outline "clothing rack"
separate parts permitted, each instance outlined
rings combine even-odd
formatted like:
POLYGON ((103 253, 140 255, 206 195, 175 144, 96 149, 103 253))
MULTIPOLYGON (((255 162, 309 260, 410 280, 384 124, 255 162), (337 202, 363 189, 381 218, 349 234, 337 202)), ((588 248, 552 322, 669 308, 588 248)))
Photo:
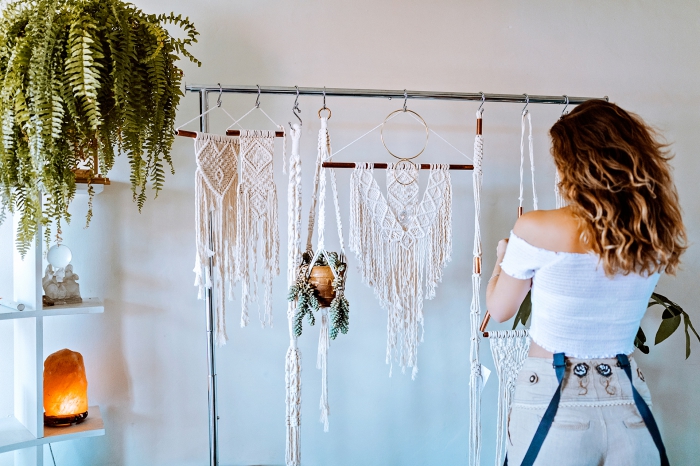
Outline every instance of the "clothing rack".
MULTIPOLYGON (((305 95, 324 97, 324 109, 326 96, 337 97, 385 98, 438 100, 459 101, 480 101, 483 106, 486 102, 565 105, 582 103, 588 100, 599 99, 594 97, 551 96, 541 95, 448 92, 366 89, 337 88, 230 85, 223 86, 208 84, 185 85, 185 91, 199 93, 200 132, 209 132, 209 114, 204 114, 209 108, 209 93, 265 94, 298 96, 305 95)), ((209 449, 210 466, 219 466, 218 437, 217 385, 216 364, 216 349, 213 330, 214 322, 213 290, 209 288, 206 292, 205 299, 208 369, 209 449)), ((356 164, 343 162, 325 162, 323 166, 331 168, 353 168, 356 164)), ((465 170, 473 170, 473 165, 451 165, 450 169, 465 170)), ((177 133, 183 136, 196 138, 196 132, 180 130, 177 133)), ((210 215, 209 225, 210 248, 213 248, 211 221, 210 215)), ((209 275, 213 277, 213 258, 209 258, 209 275)), ((240 130, 228 130, 227 135, 235 136, 240 135, 240 130)), ((386 164, 374 164, 375 169, 386 168, 386 164)), ((421 168, 428 169, 429 165, 421 164, 421 168)), ((607 96, 601 99, 609 100, 607 96)))

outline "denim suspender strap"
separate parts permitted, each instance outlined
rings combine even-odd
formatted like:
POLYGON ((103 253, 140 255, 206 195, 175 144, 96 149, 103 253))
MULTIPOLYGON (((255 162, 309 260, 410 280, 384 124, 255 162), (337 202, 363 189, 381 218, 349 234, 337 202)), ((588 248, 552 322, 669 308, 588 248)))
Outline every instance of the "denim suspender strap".
POLYGON ((660 454, 661 466, 669 466, 669 462, 667 457, 665 448, 657 425, 648 405, 640 395, 632 382, 632 378, 630 364, 627 355, 623 354, 618 354, 617 359, 620 365, 628 377, 632 385, 633 395, 634 401, 645 423, 660 454))
POLYGON ((556 414, 560 402, 562 385, 566 366, 566 362, 564 353, 555 353, 553 359, 553 364, 559 384, 545 412, 530 444, 523 460, 520 466, 531 466, 533 465, 545 439, 550 429, 556 414))

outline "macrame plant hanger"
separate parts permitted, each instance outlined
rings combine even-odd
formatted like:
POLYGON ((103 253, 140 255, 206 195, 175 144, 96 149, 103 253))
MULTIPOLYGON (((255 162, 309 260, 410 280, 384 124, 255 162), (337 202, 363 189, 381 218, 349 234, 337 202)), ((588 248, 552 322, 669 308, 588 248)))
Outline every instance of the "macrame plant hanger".
MULTIPOLYGON (((314 310, 318 309, 321 320, 317 359, 317 368, 321 370, 322 381, 320 405, 320 419, 326 433, 329 429, 329 414, 327 375, 327 358, 331 339, 335 339, 338 333, 347 333, 349 305, 344 295, 346 273, 345 258, 345 249, 335 173, 330 169, 330 177, 340 248, 340 253, 326 251, 325 240, 325 213, 326 169, 322 167, 323 161, 330 158, 331 146, 327 123, 332 111, 325 105, 325 98, 324 105, 318 112, 321 123, 318 138, 318 149, 314 180, 314 187, 309 215, 306 251, 296 263, 295 280, 290 285, 290 331, 295 340, 302 334, 303 318, 307 317, 311 326, 315 324, 314 310), (314 227, 318 225, 316 253, 312 245, 314 227), (316 223, 316 208, 318 204, 318 223, 316 223), (320 114, 324 111, 328 111, 327 117, 320 114)), ((299 447, 295 450, 288 447, 287 466, 296 466, 300 461, 299 447)), ((300 217, 297 222, 300 229, 300 217)), ((300 371, 300 355, 298 361, 300 371)))
MULTIPOLYGON (((318 150, 315 179, 314 194, 319 191, 318 204, 318 225, 316 250, 306 271, 307 277, 311 275, 319 259, 323 257, 332 274, 334 286, 335 296, 329 307, 320 301, 321 325, 320 329, 316 368, 322 371, 322 385, 320 403, 320 421, 324 426, 324 432, 328 432, 330 411, 328 401, 327 370, 327 357, 331 339, 335 339, 339 332, 347 333, 348 329, 347 301, 344 295, 346 272, 345 266, 338 268, 337 263, 346 264, 346 255, 337 189, 335 170, 323 168, 322 163, 330 158, 332 152, 330 137, 327 125, 328 120, 331 116, 331 111, 326 107, 324 98, 324 106, 319 111, 321 126, 318 137, 318 150), (336 224, 340 247, 340 253, 333 257, 333 253, 327 252, 325 244, 325 214, 326 170, 330 170, 330 180, 336 218, 336 224), (328 111, 328 117, 321 117, 321 111, 328 111), (335 301, 345 308, 341 309, 335 308, 335 301), (331 308, 332 318, 328 315, 331 308)), ((312 253, 311 245, 314 221, 313 217, 316 199, 314 195, 309 220, 309 228, 306 248, 308 254, 312 253)), ((327 287, 331 283, 324 283, 327 287)))
POLYGON ((482 368, 480 360, 478 324, 481 316, 480 292, 481 280, 481 263, 482 255, 480 221, 481 196, 483 172, 482 170, 483 152, 482 118, 485 99, 482 92, 482 102, 476 113, 476 130, 473 161, 474 167, 472 175, 473 179, 474 209, 474 236, 472 282, 472 299, 470 307, 470 391, 469 395, 470 415, 469 448, 469 466, 480 466, 481 438, 481 393, 483 386, 482 368))

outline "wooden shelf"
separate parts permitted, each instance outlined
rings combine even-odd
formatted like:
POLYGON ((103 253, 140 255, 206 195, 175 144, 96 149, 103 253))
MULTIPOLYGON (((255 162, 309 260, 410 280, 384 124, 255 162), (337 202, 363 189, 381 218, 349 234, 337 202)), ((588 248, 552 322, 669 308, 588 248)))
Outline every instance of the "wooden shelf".
POLYGON ((0 305, 0 320, 18 319, 22 318, 39 317, 47 317, 61 315, 88 314, 104 313, 104 306, 102 301, 97 298, 85 298, 82 303, 50 306, 38 311, 31 309, 26 309, 23 311, 15 311, 0 305))
POLYGON ((34 437, 19 421, 14 418, 10 418, 0 419, 0 453, 2 453, 42 445, 48 443, 52 443, 81 438, 100 436, 105 435, 104 424, 99 406, 92 406, 88 408, 88 416, 84 422, 67 427, 44 427, 44 437, 40 438, 34 437))

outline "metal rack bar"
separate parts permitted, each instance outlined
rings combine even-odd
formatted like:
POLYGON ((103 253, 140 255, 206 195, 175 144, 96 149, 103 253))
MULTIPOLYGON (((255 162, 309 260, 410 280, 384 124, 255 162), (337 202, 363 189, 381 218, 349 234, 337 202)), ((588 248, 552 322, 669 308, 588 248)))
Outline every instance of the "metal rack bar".
POLYGON ((568 97, 568 104, 579 104, 591 99, 603 99, 607 101, 609 97, 583 97, 559 95, 559 96, 515 94, 449 92, 402 90, 363 89, 341 88, 305 87, 264 86, 240 85, 225 85, 221 86, 209 84, 191 84, 185 86, 186 90, 192 92, 216 92, 250 94, 257 94, 296 95, 298 90, 299 95, 309 95, 333 97, 393 98, 401 99, 405 96, 410 99, 422 99, 464 101, 482 101, 482 95, 485 102, 497 102, 526 103, 528 98, 530 103, 565 105, 568 97))
MULTIPOLYGON (((219 462, 218 433, 218 425, 217 386, 216 363, 216 347, 214 339, 214 335, 215 309, 213 289, 211 287, 206 290, 205 299, 206 325, 208 372, 208 403, 209 425, 209 462, 210 466, 218 466, 219 462)), ((200 132, 208 132, 208 114, 203 115, 208 109, 208 91, 199 91, 200 105, 200 132)), ((209 248, 213 250, 213 237, 211 213, 209 213, 209 248)), ((213 278, 213 257, 209 257, 209 275, 213 278)))
MULTIPOLYGON (((356 168, 356 163, 352 162, 323 162, 322 165, 325 168, 356 168)), ((473 165, 465 164, 450 164, 448 168, 450 170, 473 170, 473 165)), ((389 164, 385 163, 374 163, 372 168, 379 169, 387 169, 389 164)), ((419 164, 421 170, 429 170, 432 164, 419 164)))

